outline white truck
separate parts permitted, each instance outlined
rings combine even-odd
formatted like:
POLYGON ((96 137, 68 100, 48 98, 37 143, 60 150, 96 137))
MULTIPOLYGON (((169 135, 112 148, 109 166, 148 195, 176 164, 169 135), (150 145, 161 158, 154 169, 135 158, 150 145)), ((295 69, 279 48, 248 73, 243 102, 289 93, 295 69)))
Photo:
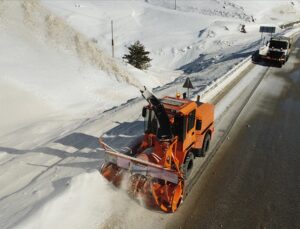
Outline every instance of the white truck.
POLYGON ((270 39, 270 40, 266 45, 261 47, 259 50, 259 55, 260 59, 267 61, 271 61, 271 62, 279 64, 280 68, 288 59, 290 54, 291 48, 291 38, 283 37, 274 37, 270 39))

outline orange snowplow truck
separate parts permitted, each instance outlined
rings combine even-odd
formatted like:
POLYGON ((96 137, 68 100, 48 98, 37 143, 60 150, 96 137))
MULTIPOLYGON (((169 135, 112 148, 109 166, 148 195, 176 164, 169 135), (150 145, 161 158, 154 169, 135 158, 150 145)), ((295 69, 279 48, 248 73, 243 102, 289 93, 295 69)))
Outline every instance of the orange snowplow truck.
POLYGON ((183 200, 184 192, 184 188, 193 167, 193 161, 196 156, 205 156, 209 146, 214 130, 214 105, 200 102, 198 96, 197 101, 192 101, 184 97, 180 99, 180 96, 172 97, 167 96, 161 99, 156 98, 152 93, 146 89, 141 91, 143 97, 150 103, 142 109, 142 114, 145 128, 143 137, 135 146, 131 148, 129 153, 121 153, 105 143, 102 137, 100 137, 100 143, 105 150, 105 162, 102 167, 100 172, 105 178, 116 186, 120 186, 124 177, 129 177, 129 179, 125 179, 128 193, 133 197, 143 201, 147 207, 158 208, 165 212, 175 212, 183 200))

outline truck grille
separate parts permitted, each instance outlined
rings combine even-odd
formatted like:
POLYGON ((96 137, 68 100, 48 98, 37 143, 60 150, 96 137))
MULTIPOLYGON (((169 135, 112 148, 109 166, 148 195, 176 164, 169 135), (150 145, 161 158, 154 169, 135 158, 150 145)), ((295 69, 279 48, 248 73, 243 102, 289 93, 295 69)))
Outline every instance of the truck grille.
POLYGON ((277 59, 281 58, 284 54, 284 52, 274 51, 269 51, 269 56, 272 58, 276 58, 277 59))

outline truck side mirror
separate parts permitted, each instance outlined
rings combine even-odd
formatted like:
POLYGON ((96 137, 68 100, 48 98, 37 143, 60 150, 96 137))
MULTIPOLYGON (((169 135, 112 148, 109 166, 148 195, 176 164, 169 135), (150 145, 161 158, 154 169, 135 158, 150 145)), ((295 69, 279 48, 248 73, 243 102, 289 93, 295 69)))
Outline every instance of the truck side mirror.
POLYGON ((197 118, 196 123, 196 130, 201 130, 202 126, 202 120, 198 120, 197 118))
POLYGON ((147 111, 146 107, 143 107, 142 112, 142 117, 144 117, 145 119, 147 111))

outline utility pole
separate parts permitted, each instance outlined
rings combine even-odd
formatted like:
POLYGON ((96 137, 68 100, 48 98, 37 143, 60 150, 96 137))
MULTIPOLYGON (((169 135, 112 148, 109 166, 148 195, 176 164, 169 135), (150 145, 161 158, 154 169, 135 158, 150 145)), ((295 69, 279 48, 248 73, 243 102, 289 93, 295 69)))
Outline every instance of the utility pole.
POLYGON ((112 41, 111 39, 112 43, 112 56, 114 59, 114 42, 113 29, 113 20, 111 20, 111 29, 112 41))
POLYGON ((177 6, 176 5, 176 0, 175 0, 175 5, 174 7, 175 11, 177 6))

